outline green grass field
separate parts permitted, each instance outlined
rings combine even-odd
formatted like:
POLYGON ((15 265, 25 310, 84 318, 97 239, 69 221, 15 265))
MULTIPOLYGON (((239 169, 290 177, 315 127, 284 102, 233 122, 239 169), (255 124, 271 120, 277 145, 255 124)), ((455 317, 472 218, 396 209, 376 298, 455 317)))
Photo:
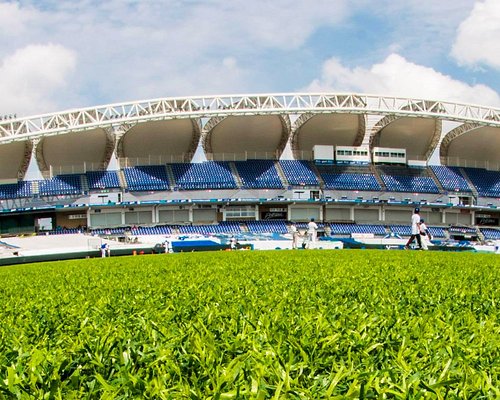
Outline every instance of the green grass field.
POLYGON ((198 253, 94 259, 0 268, 0 398, 67 399, 95 398, 208 399, 317 399, 321 398, 474 399, 500 398, 500 256, 464 253, 326 250, 322 251, 290 251, 198 253))

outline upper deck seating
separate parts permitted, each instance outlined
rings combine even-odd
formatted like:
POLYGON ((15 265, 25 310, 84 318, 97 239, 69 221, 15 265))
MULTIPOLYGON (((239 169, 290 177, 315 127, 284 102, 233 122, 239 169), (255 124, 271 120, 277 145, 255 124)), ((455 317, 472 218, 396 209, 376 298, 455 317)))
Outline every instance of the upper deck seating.
POLYGON ((183 225, 179 226, 179 232, 186 234, 200 234, 204 235, 223 234, 235 234, 241 232, 239 225, 239 223, 231 222, 227 222, 219 224, 195 225, 191 225, 185 226, 183 225))
POLYGON ((161 165, 155 166, 138 166, 130 168, 125 168, 123 169, 127 185, 129 191, 140 191, 169 190, 170 187, 165 166, 161 165))
POLYGON ((242 181, 242 188, 247 189, 283 189, 283 184, 279 176, 273 160, 249 160, 247 161, 238 161, 234 163, 242 181))
POLYGON ((325 189, 341 190, 380 191, 382 188, 368 166, 318 166, 318 169, 325 184, 325 189))
POLYGON ((434 173, 445 190, 454 191, 467 192, 471 192, 471 189, 466 181, 460 172, 458 168, 454 167, 442 166, 431 166, 431 168, 434 173))
POLYGON ((4 184, 0 185, 0 199, 9 199, 22 198, 31 197, 32 193, 31 181, 21 181, 16 183, 10 184, 4 184))
POLYGON ((48 195, 75 195, 82 194, 81 181, 81 175, 75 175, 60 175, 56 176, 51 179, 43 180, 39 181, 39 192, 41 196, 48 195))
POLYGON ((220 189, 232 189, 237 187, 229 165, 227 162, 220 162, 208 161, 201 163, 183 163, 171 164, 176 184, 180 189, 187 190, 220 189))
POLYGON ((484 169, 468 168, 463 168, 463 169, 477 190, 478 194, 483 197, 500 197, 500 171, 492 171, 484 169))
POLYGON ((290 185, 299 186, 318 186, 319 182, 317 177, 311 168, 310 164, 306 161, 302 160, 280 160, 279 163, 287 180, 290 185))
POLYGON ((388 191, 401 192, 432 193, 439 193, 439 189, 432 178, 428 174, 427 169, 423 168, 413 168, 402 166, 378 166, 379 173, 388 191))
POLYGON ((95 190, 116 188, 120 188, 120 184, 117 171, 89 171, 85 174, 87 178, 88 184, 90 190, 95 190))

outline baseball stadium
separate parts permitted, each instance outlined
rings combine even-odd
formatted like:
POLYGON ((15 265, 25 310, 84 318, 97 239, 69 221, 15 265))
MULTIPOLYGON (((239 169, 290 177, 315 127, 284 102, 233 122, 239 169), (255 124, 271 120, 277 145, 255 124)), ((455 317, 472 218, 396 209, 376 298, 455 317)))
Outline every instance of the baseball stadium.
POLYGON ((400 248, 410 235, 410 216, 416 206, 432 232, 434 249, 470 249, 495 251, 500 235, 500 109, 475 105, 420 99, 348 93, 293 93, 285 94, 230 95, 156 99, 92 107, 23 118, 4 116, 0 122, 0 210, 1 258, 5 263, 26 262, 31 256, 60 257, 83 257, 93 253, 104 240, 117 255, 147 250, 168 238, 175 251, 182 251, 181 241, 191 250, 227 247, 232 237, 252 248, 290 248, 289 228, 293 222, 302 230, 313 217, 318 224, 319 248, 365 247, 400 248))

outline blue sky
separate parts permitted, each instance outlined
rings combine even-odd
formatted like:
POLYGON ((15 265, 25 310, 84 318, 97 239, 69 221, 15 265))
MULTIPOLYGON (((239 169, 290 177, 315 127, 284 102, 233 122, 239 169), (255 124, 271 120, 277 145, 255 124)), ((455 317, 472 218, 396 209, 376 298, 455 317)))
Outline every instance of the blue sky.
POLYGON ((458 101, 500 107, 500 1, 496 0, 251 0, 157 0, 66 1, 62 0, 0 1, 0 114, 31 115, 80 107, 161 97, 193 95, 311 91, 320 92, 352 92, 458 101))

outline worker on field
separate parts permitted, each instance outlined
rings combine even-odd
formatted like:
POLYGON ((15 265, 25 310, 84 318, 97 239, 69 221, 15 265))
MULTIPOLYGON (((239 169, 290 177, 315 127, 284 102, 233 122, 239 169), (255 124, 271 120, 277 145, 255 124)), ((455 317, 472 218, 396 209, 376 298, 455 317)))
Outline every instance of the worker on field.
POLYGON ((409 239, 404 248, 407 250, 416 238, 419 250, 423 248, 422 247, 420 232, 420 222, 421 218, 419 214, 420 210, 419 208, 415 208, 413 214, 411 218, 411 235, 409 239))
POLYGON ((428 245, 432 239, 432 236, 425 223, 425 219, 421 219, 419 227, 420 231, 421 241, 423 250, 428 250, 428 245))
POLYGON ((316 243, 318 226, 315 222, 315 218, 311 218, 310 222, 308 224, 307 234, 308 244, 308 248, 314 248, 316 243))
POLYGON ((299 232, 295 223, 292 223, 291 227, 290 225, 290 232, 292 236, 292 249, 298 249, 299 235, 300 237, 299 232))

